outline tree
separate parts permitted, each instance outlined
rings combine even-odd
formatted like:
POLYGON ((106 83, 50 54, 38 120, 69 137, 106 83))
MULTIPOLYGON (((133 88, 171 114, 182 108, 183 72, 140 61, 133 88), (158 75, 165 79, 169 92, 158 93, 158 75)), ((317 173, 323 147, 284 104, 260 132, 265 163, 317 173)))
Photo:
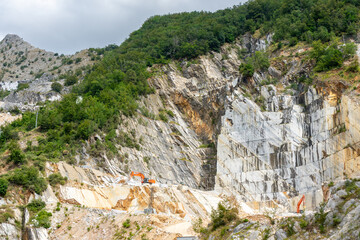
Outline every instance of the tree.
POLYGON ((71 75, 66 77, 64 85, 66 86, 70 86, 76 84, 78 80, 76 76, 75 75, 71 75))
POLYGON ((53 84, 52 82, 51 89, 54 91, 60 93, 63 88, 63 87, 60 83, 56 82, 54 82, 53 84))
POLYGON ((254 73, 254 69, 253 65, 252 65, 249 63, 243 63, 239 66, 239 70, 242 75, 243 73, 243 76, 247 78, 248 77, 252 77, 254 73))
POLYGON ((86 119, 78 126, 77 135, 82 139, 87 139, 95 132, 96 126, 94 122, 90 120, 86 119))
POLYGON ((14 140, 15 141, 11 141, 10 145, 9 143, 9 148, 10 152, 9 161, 13 162, 15 164, 22 164, 26 163, 26 161, 25 157, 20 148, 18 142, 14 140))

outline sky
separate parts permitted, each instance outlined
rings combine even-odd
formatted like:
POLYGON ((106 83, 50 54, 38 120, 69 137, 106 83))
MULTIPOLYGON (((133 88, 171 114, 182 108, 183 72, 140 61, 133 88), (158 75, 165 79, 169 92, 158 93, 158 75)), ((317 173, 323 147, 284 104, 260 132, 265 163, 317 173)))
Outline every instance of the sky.
POLYGON ((83 49, 94 47, 103 47, 110 44, 119 44, 128 37, 130 33, 139 28, 145 20, 154 15, 161 15, 170 13, 199 10, 210 11, 214 11, 230 7, 245 2, 245 0, 0 0, 0 40, 4 38, 7 33, 16 34, 34 46, 50 51, 67 54, 72 54, 83 49))

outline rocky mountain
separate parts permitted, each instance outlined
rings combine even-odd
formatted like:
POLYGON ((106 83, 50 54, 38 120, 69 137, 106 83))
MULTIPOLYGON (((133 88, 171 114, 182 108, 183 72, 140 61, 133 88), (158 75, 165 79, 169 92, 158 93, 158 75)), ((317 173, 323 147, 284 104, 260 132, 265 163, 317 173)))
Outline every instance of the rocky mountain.
MULTIPOLYGON (((33 110, 38 102, 51 101, 61 99, 61 94, 54 92, 51 88, 51 84, 57 80, 60 84, 64 85, 64 78, 66 74, 78 72, 79 75, 86 70, 86 66, 92 65, 97 58, 97 54, 88 50, 84 50, 73 55, 66 56, 61 54, 50 52, 34 47, 15 34, 8 34, 0 43, 0 57, 1 61, 0 72, 0 83, 2 93, 0 107, 6 110, 10 110, 16 107, 24 110, 29 109, 33 110)), ((69 92, 69 87, 64 87, 64 93, 69 92)))
MULTIPOLYGON (((360 122, 359 39, 355 34, 331 39, 321 27, 318 32, 307 32, 304 36, 320 40, 311 43, 301 34, 302 39, 279 37, 279 30, 275 27, 266 34, 264 28, 255 31, 256 23, 247 19, 243 35, 221 17, 218 21, 235 31, 234 35, 218 31, 220 25, 207 35, 214 39, 204 39, 201 31, 199 41, 182 42, 182 35, 153 49, 146 41, 157 42, 145 30, 162 29, 165 25, 161 17, 153 17, 120 46, 111 46, 105 50, 88 49, 71 56, 60 55, 35 48, 15 35, 8 35, 0 42, 1 106, 1 119, 0 145, 1 149, 0 182, 0 239, 175 239, 182 236, 196 236, 203 239, 353 239, 359 238, 360 156, 360 122), (130 176, 130 172, 141 172, 147 178, 156 180, 155 184, 142 183, 142 179, 130 176), (300 206, 299 199, 306 199, 300 206)), ((187 20, 194 16, 213 23, 206 13, 183 14, 187 20)), ((170 32, 158 30, 159 39, 170 32)), ((182 14, 166 19, 169 24, 182 14)), ((181 32, 176 24, 169 29, 181 32)), ((216 17, 226 15, 227 10, 216 17)))
MULTIPOLYGON (((359 175, 359 91, 347 82, 339 80, 328 83, 317 76, 317 81, 307 85, 301 83, 295 87, 291 87, 292 83, 303 76, 310 76, 311 62, 302 60, 305 55, 293 58, 294 53, 306 52, 305 48, 300 46, 272 52, 271 66, 265 71, 257 72, 252 79, 245 79, 238 70, 240 64, 239 53, 248 54, 261 49, 268 49, 272 39, 256 39, 249 35, 245 35, 233 44, 224 45, 219 53, 212 52, 191 62, 176 62, 151 68, 156 73, 149 83, 156 89, 155 93, 140 99, 137 116, 123 118, 124 125, 115 131, 117 154, 92 147, 106 142, 106 135, 98 134, 92 136, 70 165, 66 163, 46 164, 45 176, 49 177, 56 172, 67 179, 66 185, 49 185, 44 193, 27 195, 20 201, 14 192, 2 201, 14 221, 3 223, 1 235, 16 239, 35 239, 104 238, 128 236, 164 239, 196 234, 192 228, 193 221, 200 217, 206 221, 219 202, 232 197, 243 215, 251 220, 228 230, 232 237, 245 236, 249 239, 257 239, 266 233, 276 239, 281 239, 296 233, 298 237, 304 230, 293 222, 301 221, 301 215, 292 220, 298 200, 305 194, 306 222, 315 222, 315 212, 323 201, 330 198, 326 209, 333 211, 344 204, 336 200, 344 181, 329 190, 328 183, 346 178, 353 178, 359 175), (42 199, 46 204, 46 209, 53 211, 50 231, 40 228, 30 228, 37 225, 35 220, 29 220, 27 209, 24 217, 14 206, 20 202, 31 203, 34 199, 42 199), (143 186, 137 181, 127 179, 130 171, 138 171, 159 182, 154 186, 143 186), (267 221, 270 209, 276 209, 274 215, 278 224, 273 226, 267 221), (150 207, 157 213, 142 221, 143 211, 150 207), (126 219, 130 219, 129 233, 119 227, 126 219), (289 234, 286 229, 289 220, 294 232, 289 234), (21 231, 15 225, 20 221, 25 228, 21 231), (82 230, 75 228, 74 223, 83 226, 82 230), (128 137, 133 144, 123 143, 128 137), (258 228, 259 223, 267 223, 258 228)), ((356 199, 351 201, 354 213, 345 210, 345 215, 334 217, 342 223, 330 233, 339 239, 351 228, 355 237, 357 227, 348 225, 347 220, 356 219, 356 199)), ((327 214, 326 223, 331 226, 331 215, 327 214)), ((39 144, 34 138, 33 145, 39 144)))

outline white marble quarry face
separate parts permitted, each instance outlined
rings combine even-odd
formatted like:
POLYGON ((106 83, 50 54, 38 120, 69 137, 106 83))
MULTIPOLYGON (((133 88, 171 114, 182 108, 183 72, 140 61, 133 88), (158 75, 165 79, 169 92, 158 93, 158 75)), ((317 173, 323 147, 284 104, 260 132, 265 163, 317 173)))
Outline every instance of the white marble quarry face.
POLYGON ((360 110, 355 103, 347 96, 342 97, 341 104, 337 106, 331 103, 314 89, 311 86, 305 95, 305 104, 296 104, 299 99, 291 96, 270 94, 266 89, 260 89, 265 101, 266 111, 262 112, 257 104, 239 94, 232 97, 233 101, 229 102, 222 120, 221 132, 218 139, 217 154, 217 177, 216 188, 223 188, 241 195, 242 199, 246 201, 268 201, 277 200, 284 195, 290 197, 304 194, 308 194, 312 201, 323 201, 319 196, 319 192, 324 182, 344 177, 347 173, 345 168, 350 162, 353 166, 359 156, 348 147, 359 141, 359 122, 360 110))

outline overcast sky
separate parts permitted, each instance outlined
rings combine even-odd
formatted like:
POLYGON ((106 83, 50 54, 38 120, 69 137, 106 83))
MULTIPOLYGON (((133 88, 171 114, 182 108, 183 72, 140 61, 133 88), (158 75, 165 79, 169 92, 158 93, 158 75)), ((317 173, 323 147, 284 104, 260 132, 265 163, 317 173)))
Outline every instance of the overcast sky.
POLYGON ((8 33, 17 34, 32 45, 50 51, 67 54, 74 53, 80 50, 91 47, 103 47, 111 43, 120 44, 133 31, 139 28, 144 21, 151 16, 177 12, 192 11, 197 10, 214 11, 237 5, 246 0, 0 0, 0 40, 8 33))

